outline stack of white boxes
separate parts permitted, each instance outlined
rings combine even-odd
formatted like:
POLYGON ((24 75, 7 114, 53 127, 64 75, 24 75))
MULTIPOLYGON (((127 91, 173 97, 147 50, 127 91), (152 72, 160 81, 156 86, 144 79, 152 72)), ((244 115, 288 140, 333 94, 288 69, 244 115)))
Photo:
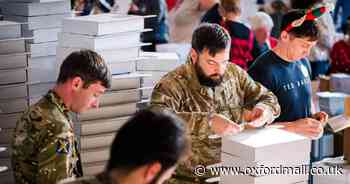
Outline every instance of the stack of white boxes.
POLYGON ((59 45, 57 49, 57 60, 61 61, 71 53, 83 49, 88 49, 93 50, 100 54, 107 63, 113 75, 112 88, 107 93, 103 95, 98 109, 93 109, 79 115, 78 120, 80 124, 80 136, 81 153, 84 175, 92 175, 102 171, 109 157, 109 148, 117 130, 137 111, 137 104, 141 99, 141 91, 140 91, 142 75, 135 73, 136 66, 136 62, 139 58, 140 47, 145 44, 140 42, 140 34, 144 31, 144 17, 112 14, 101 14, 81 17, 67 18, 63 20, 63 30, 59 35, 59 45))
POLYGON ((320 110, 328 113, 330 117, 336 116, 344 113, 344 105, 345 97, 348 95, 344 93, 334 92, 318 92, 317 95, 319 103, 320 110))
POLYGON ((338 92, 347 93, 345 94, 350 94, 350 75, 341 73, 336 73, 338 74, 332 74, 331 77, 330 81, 331 91, 338 92))
POLYGON ((1 4, 2 11, 5 20, 15 21, 22 23, 22 37, 31 38, 26 44, 27 50, 31 53, 28 59, 28 68, 27 72, 28 76, 30 104, 34 104, 36 102, 51 88, 52 88, 57 78, 59 67, 56 61, 56 51, 58 36, 58 34, 61 30, 63 18, 71 16, 71 11, 70 0, 7 0, 1 4))
POLYGON ((16 125, 16 121, 18 118, 28 105, 27 76, 27 54, 25 44, 25 38, 21 37, 21 26, 19 23, 7 21, 0 21, 0 120, 0 127, 3 131, 0 131, 0 146, 2 150, 0 153, 0 166, 4 166, 8 167, 7 172, 0 173, 0 179, 6 183, 13 183, 13 179, 11 170, 12 168, 10 162, 10 144, 13 131, 16 125))
POLYGON ((225 184, 237 183, 244 184, 302 184, 307 183, 308 178, 307 173, 293 175, 290 173, 275 175, 272 173, 281 172, 279 168, 286 167, 296 167, 300 168, 294 172, 299 172, 303 170, 308 171, 306 166, 309 165, 310 159, 310 155, 311 141, 304 137, 275 128, 266 128, 259 130, 245 130, 239 134, 222 138, 222 166, 233 167, 239 167, 243 169, 253 170, 253 173, 248 173, 251 175, 236 174, 238 175, 230 174, 223 176, 222 174, 220 183, 225 184), (254 172, 255 167, 259 172, 254 172), (272 167, 278 168, 273 170, 272 167))
POLYGON ((350 184, 350 165, 346 164, 347 165, 339 164, 334 164, 337 163, 346 163, 343 161, 343 157, 337 157, 335 158, 328 158, 314 164, 314 168, 315 167, 321 168, 317 170, 321 170, 326 171, 319 174, 317 174, 313 175, 313 184, 350 184))
POLYGON ((146 99, 145 100, 149 99, 152 92, 153 88, 155 85, 164 75, 173 70, 181 64, 178 55, 175 53, 165 53, 147 52, 143 52, 140 54, 143 58, 138 61, 137 60, 136 68, 137 72, 147 75, 143 78, 142 85, 142 99, 146 99))

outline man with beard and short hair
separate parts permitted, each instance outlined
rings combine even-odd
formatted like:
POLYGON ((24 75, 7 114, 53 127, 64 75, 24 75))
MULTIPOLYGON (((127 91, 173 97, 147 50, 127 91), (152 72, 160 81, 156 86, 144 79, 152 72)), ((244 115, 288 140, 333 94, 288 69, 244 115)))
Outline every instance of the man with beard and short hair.
POLYGON ((194 31, 192 41, 192 48, 187 63, 177 68, 164 76, 154 88, 151 99, 151 108, 159 110, 169 110, 174 112, 185 120, 189 135, 192 141, 192 153, 189 160, 179 166, 174 176, 169 183, 179 183, 183 184, 194 183, 204 183, 211 175, 207 174, 201 177, 193 175, 193 170, 196 166, 201 165, 206 166, 220 162, 221 139, 211 135, 224 135, 237 133, 241 131, 243 127, 239 125, 244 120, 252 127, 260 127, 272 122, 280 113, 280 109, 276 97, 264 87, 251 79, 245 71, 236 65, 229 63, 229 58, 231 39, 229 35, 220 25, 214 24, 202 24, 194 31))

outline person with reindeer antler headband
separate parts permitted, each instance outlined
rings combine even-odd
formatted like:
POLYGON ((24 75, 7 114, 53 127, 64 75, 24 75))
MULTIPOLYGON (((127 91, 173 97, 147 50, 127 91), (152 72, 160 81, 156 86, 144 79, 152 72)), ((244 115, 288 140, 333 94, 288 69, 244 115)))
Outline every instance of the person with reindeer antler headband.
POLYGON ((273 123, 281 125, 282 129, 302 135, 312 139, 317 139, 321 137, 323 133, 323 125, 327 122, 328 116, 326 112, 312 112, 311 104, 312 96, 310 75, 311 75, 310 63, 306 58, 310 52, 311 48, 316 44, 319 33, 315 20, 331 9, 327 6, 323 6, 315 9, 303 10, 293 10, 287 13, 283 17, 281 27, 281 34, 276 47, 260 56, 251 67, 248 72, 253 79, 261 83, 273 92, 277 97, 281 107, 281 115, 273 123))

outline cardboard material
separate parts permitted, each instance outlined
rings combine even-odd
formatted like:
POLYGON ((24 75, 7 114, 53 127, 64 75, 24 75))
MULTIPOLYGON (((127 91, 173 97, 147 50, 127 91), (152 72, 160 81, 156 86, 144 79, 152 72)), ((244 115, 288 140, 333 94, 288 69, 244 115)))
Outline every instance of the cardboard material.
POLYGON ((58 42, 44 42, 46 43, 31 44, 27 44, 28 51, 31 53, 30 57, 35 58, 33 57, 38 57, 51 56, 56 55, 56 53, 58 42))
POLYGON ((136 73, 130 73, 132 74, 114 75, 112 77, 112 85, 110 90, 115 91, 129 89, 133 89, 140 88, 141 86, 141 80, 145 75, 140 74, 136 73))
POLYGON ((58 34, 61 30, 61 28, 49 28, 47 29, 41 29, 24 31, 22 32, 24 37, 31 37, 33 38, 29 41, 32 43, 40 43, 57 41, 58 39, 58 34))
POLYGON ((28 96, 27 85, 23 83, 21 84, 16 84, 10 85, 0 86, 0 100, 6 100, 14 98, 25 97, 27 97, 28 96))
POLYGON ((23 83, 27 81, 26 70, 27 69, 20 68, 18 69, 0 70, 0 85, 7 85, 17 83, 23 83))
POLYGON ((17 38, 21 37, 21 25, 19 23, 11 21, 0 21, 0 39, 6 39, 17 38))
POLYGON ((103 162, 98 162, 83 164, 83 172, 85 176, 94 176, 99 173, 103 171, 104 171, 105 168, 107 163, 106 161, 101 161, 103 162))
POLYGON ((33 98, 35 97, 39 97, 40 98, 45 95, 48 91, 54 87, 55 83, 56 82, 49 82, 45 83, 37 83, 28 85, 28 88, 29 96, 33 98))
MULTIPOLYGON (((96 52, 100 54, 103 59, 108 63, 111 63, 123 61, 128 61, 134 59, 136 60, 139 56, 140 47, 139 45, 135 45, 135 46, 129 48, 125 48, 108 50, 95 50, 96 52)), ((63 47, 58 47, 57 50, 57 55, 58 61, 62 61, 71 53, 75 51, 79 51, 80 49, 81 48, 63 47)))
POLYGON ((109 147, 105 147, 105 148, 92 149, 86 150, 82 150, 81 152, 81 156, 82 162, 83 164, 90 163, 98 162, 107 161, 109 157, 109 147))
POLYGON ((79 120, 82 121, 92 120, 103 119, 108 119, 120 117, 124 116, 128 116, 133 115, 136 111, 136 103, 129 103, 127 104, 117 105, 101 107, 97 109, 92 109, 79 115, 79 120))
POLYGON ((122 125, 126 123, 126 121, 130 118, 129 116, 125 116, 125 117, 116 118, 112 119, 105 119, 86 121, 81 121, 81 135, 89 135, 105 133, 111 132, 115 132, 120 129, 122 125))
POLYGON ((25 98, 16 98, 12 99, 0 100, 0 113, 14 113, 23 112, 28 106, 28 102, 27 98, 23 97, 25 98))
POLYGON ((330 116, 336 116, 342 114, 344 111, 344 101, 347 94, 343 93, 333 92, 321 92, 317 93, 319 104, 320 110, 323 111, 327 112, 330 116))
POLYGON ((88 49, 97 50, 107 50, 123 48, 127 48, 140 44, 140 36, 141 32, 133 31, 135 32, 128 32, 111 35, 98 36, 98 37, 79 34, 67 33, 60 33, 58 37, 59 37, 59 45, 62 47, 84 48, 88 49))
POLYGON ((56 57, 54 56, 48 56, 44 57, 30 58, 28 62, 29 67, 28 70, 28 79, 29 83, 42 83, 55 82, 57 79, 59 71, 59 67, 56 63, 56 57))
POLYGON ((123 74, 127 74, 130 73, 135 72, 136 64, 136 62, 131 60, 132 61, 124 61, 120 62, 110 63, 108 65, 113 76, 114 75, 123 74))
POLYGON ((14 39, 6 39, 0 40, 0 54, 7 54, 22 53, 26 52, 25 43, 26 38, 16 38, 14 39))
POLYGON ((331 77, 330 82, 331 90, 336 92, 340 92, 350 94, 350 75, 346 74, 339 73, 335 74, 332 74, 331 77))
POLYGON ((238 156, 242 159, 249 161, 261 161, 265 160, 270 161, 277 160, 277 161, 285 159, 287 155, 292 154, 309 154, 311 146, 311 141, 306 138, 302 136, 285 131, 280 129, 274 128, 267 128, 259 130, 246 130, 237 135, 229 136, 222 138, 222 151, 230 154, 238 156), (295 148, 299 148, 296 150, 295 148))
POLYGON ((5 144, 7 145, 11 144, 12 134, 13 136, 14 129, 2 129, 0 132, 0 143, 1 145, 5 144))
POLYGON ((327 76, 322 75, 324 76, 319 76, 319 90, 320 92, 325 91, 329 91, 331 90, 330 85, 330 78, 331 77, 327 76))
POLYGON ((109 92, 103 95, 100 100, 100 106, 109 106, 117 104, 123 104, 128 103, 137 102, 141 100, 141 93, 139 89, 134 89, 136 90, 131 90, 113 91, 109 92))
POLYGON ((0 114, 1 121, 0 123, 0 127, 3 129, 14 129, 16 127, 16 123, 19 119, 21 117, 22 113, 13 113, 9 114, 0 114))
POLYGON ((21 68, 25 68, 27 65, 27 57, 28 53, 19 53, 15 54, 6 54, 0 55, 0 69, 6 69, 21 68))
POLYGON ((72 15, 68 14, 56 14, 54 15, 32 16, 29 17, 27 16, 6 15, 4 19, 17 22, 22 23, 22 30, 25 31, 41 29, 45 29, 62 27, 62 21, 65 17, 69 17, 72 15))
POLYGON ((63 20, 63 32, 81 34, 90 35, 94 36, 112 34, 131 31, 140 30, 144 30, 144 18, 141 16, 130 15, 112 14, 99 14, 97 15, 93 15, 78 17, 67 18, 63 20))
POLYGON ((116 134, 115 132, 111 132, 113 133, 100 134, 96 135, 82 136, 81 137, 80 141, 81 149, 85 150, 88 149, 106 147, 110 147, 114 138, 116 134))
POLYGON ((2 13, 6 16, 6 15, 10 15, 31 16, 37 16, 46 15, 59 14, 70 13, 71 9, 71 5, 69 0, 63 0, 65 1, 61 1, 42 3, 32 3, 12 2, 2 2, 0 5, 2 9, 2 13))
POLYGON ((141 52, 140 56, 143 58, 137 62, 137 71, 163 71, 167 72, 173 70, 181 64, 178 55, 175 53, 166 53, 148 52, 141 52))

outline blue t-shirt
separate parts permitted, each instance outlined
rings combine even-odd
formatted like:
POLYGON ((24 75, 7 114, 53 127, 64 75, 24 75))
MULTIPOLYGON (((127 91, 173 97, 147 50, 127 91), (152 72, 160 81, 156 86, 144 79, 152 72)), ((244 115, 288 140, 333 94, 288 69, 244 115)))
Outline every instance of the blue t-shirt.
POLYGON ((311 116, 311 103, 312 93, 310 76, 311 72, 311 68, 307 59, 302 59, 298 61, 290 62, 285 61, 272 51, 268 51, 259 57, 258 57, 248 71, 249 75, 255 80, 259 82, 274 93, 277 97, 281 108, 281 115, 274 121, 278 122, 293 121, 311 116))

